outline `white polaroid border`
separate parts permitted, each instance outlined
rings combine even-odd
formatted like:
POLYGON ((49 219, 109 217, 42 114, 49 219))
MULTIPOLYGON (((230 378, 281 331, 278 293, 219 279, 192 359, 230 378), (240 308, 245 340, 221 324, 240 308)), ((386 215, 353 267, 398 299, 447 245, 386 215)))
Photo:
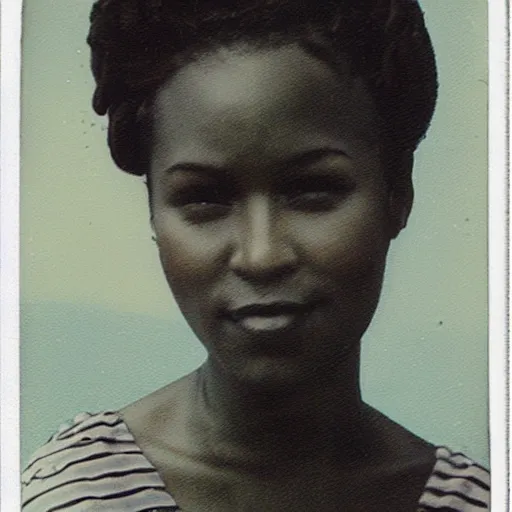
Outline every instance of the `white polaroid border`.
MULTIPOLYGON (((510 36, 512 25, 508 0, 489 0, 489 222, 489 345, 491 480, 492 512, 508 512, 512 503, 510 484, 511 429, 510 422, 510 376, 509 321, 512 311, 510 296, 510 263, 512 259, 510 211, 512 207, 509 170, 511 145, 510 128, 510 113, 512 109, 511 87, 510 36)), ((20 382, 19 359, 19 197, 21 30, 22 0, 5 0, 0 3, 0 45, 1 57, 0 82, 0 364, 0 512, 20 511, 20 459, 19 400, 20 382)))
POLYGON ((510 299, 510 264, 512 253, 510 242, 511 233, 510 212, 511 203, 510 188, 510 116, 512 101, 510 94, 511 83, 510 38, 511 23, 509 3, 505 0, 489 0, 489 128, 488 132, 489 162, 488 194, 489 206, 488 228, 489 324, 489 379, 490 397, 489 401, 491 464, 491 504, 493 512, 509 512, 511 503, 510 478, 510 352, 509 345, 511 304, 510 299))
POLYGON ((21 24, 22 0, 5 0, 0 2, 0 46, 1 52, 0 85, 1 96, 0 103, 0 419, 0 508, 2 512, 20 511, 20 461, 19 398, 20 382, 19 359, 19 190, 20 122, 21 24))

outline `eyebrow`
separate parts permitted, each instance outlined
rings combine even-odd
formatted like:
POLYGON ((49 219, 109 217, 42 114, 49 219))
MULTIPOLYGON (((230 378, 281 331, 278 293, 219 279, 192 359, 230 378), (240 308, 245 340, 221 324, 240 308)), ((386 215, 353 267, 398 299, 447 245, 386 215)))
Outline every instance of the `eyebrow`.
MULTIPOLYGON (((330 156, 340 156, 346 158, 350 158, 346 152, 338 148, 324 147, 303 151, 286 158, 282 159, 278 166, 284 169, 289 169, 295 167, 305 167, 313 164, 321 160, 330 156)), ((186 171, 211 174, 213 172, 218 172, 224 170, 230 170, 226 167, 211 164, 190 162, 178 162, 167 168, 165 172, 169 174, 178 171, 186 171)))

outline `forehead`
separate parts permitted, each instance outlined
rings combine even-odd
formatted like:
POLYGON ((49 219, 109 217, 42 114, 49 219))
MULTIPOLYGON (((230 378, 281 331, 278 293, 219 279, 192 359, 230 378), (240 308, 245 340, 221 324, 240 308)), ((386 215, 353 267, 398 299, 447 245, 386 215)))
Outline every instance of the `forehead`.
MULTIPOLYGON (((271 152, 300 149, 305 145, 376 144, 378 133, 373 102, 361 79, 351 76, 348 65, 335 72, 329 65, 310 55, 294 44, 276 49, 252 50, 246 48, 230 49, 224 48, 206 55, 184 67, 165 84, 156 95, 154 106, 154 141, 156 150, 164 148, 173 153, 197 152, 199 146, 213 153, 217 151, 244 153, 255 152, 266 155, 271 152)), ((189 154, 180 154, 179 158, 189 158, 189 154)))

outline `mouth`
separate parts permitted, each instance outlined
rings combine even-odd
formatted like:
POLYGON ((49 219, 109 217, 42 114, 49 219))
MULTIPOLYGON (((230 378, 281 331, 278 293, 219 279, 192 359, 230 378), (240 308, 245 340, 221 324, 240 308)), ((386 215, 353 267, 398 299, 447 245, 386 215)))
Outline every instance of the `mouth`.
POLYGON ((285 302, 276 302, 265 304, 251 304, 227 311, 229 319, 242 328, 247 331, 258 332, 275 332, 291 328, 308 315, 315 306, 311 303, 285 302))

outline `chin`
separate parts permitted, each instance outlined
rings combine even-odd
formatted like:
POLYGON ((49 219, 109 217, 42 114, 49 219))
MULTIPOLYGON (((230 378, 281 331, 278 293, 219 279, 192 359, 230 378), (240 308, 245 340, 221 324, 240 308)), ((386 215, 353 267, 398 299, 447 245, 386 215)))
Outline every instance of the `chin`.
POLYGON ((310 376, 305 376, 307 373, 297 362, 283 357, 278 358, 274 356, 260 356, 249 359, 235 367, 231 364, 229 366, 216 364, 214 363, 218 370, 224 374, 224 378, 251 393, 255 392, 270 393, 280 393, 292 391, 310 382, 310 376))
POLYGON ((328 380, 329 376, 333 376, 337 374, 339 367, 331 363, 324 366, 308 364, 312 361, 299 361, 291 358, 279 357, 261 356, 256 358, 252 358, 236 368, 232 367, 222 369, 226 379, 234 383, 243 392, 250 394, 266 394, 284 396, 311 391, 312 385, 317 386, 319 382, 328 380))

